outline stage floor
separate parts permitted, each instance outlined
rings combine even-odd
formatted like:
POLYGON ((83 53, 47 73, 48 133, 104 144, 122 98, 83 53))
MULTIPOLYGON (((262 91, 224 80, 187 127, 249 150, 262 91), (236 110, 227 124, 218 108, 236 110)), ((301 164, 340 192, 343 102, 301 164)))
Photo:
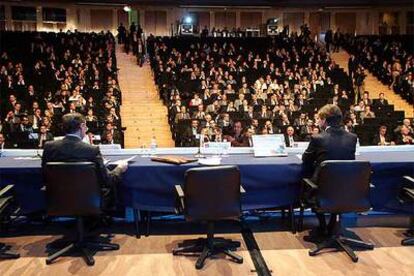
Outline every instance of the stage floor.
MULTIPOLYGON (((213 260, 207 260, 205 267, 200 271, 195 270, 194 265, 196 257, 172 256, 171 251, 181 240, 200 237, 203 227, 197 224, 188 224, 182 221, 153 221, 151 235, 140 239, 134 237, 133 225, 118 223, 113 226, 115 235, 113 242, 119 243, 121 247, 119 251, 98 253, 95 258, 96 262, 95 267, 88 267, 81 258, 65 257, 58 260, 51 266, 45 266, 45 245, 60 237, 56 234, 71 229, 66 225, 33 225, 17 228, 17 237, 0 238, 0 241, 12 245, 14 249, 22 255, 20 259, 12 261, 0 261, 0 275, 112 275, 220 275, 257 275, 251 258, 237 224, 231 223, 223 223, 218 226, 219 236, 241 241, 243 246, 236 252, 244 257, 244 264, 235 264, 221 256, 213 260)), ((308 249, 314 245, 302 239, 316 222, 313 217, 306 218, 304 231, 295 235, 289 232, 288 225, 279 218, 252 220, 248 222, 267 265, 274 275, 410 275, 414 275, 414 247, 401 247, 400 242, 403 237, 403 233, 408 225, 407 217, 385 216, 361 216, 356 226, 349 229, 365 241, 373 242, 376 246, 373 251, 358 251, 359 263, 354 263, 342 252, 327 253, 316 257, 308 257, 308 249)))

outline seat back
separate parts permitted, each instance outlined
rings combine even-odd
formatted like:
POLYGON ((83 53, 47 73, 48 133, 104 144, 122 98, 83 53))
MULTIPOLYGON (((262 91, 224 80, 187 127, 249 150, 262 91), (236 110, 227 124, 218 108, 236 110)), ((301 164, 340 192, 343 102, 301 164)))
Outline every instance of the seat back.
POLYGON ((318 193, 317 191, 318 211, 322 212, 333 213, 361 212, 368 211, 371 206, 369 198, 370 185, 371 169, 370 163, 366 161, 345 160, 329 160, 321 163, 317 175, 318 193))
POLYGON ((96 171, 96 165, 92 162, 48 162, 44 170, 44 180, 46 188, 47 206, 48 215, 53 216, 88 216, 101 214, 101 192, 96 171))
POLYGON ((185 208, 184 212, 187 220, 213 221, 223 219, 235 219, 239 217, 241 213, 240 190, 240 172, 237 166, 222 166, 218 167, 211 167, 193 168, 186 171, 185 176, 184 190, 185 198, 185 208))

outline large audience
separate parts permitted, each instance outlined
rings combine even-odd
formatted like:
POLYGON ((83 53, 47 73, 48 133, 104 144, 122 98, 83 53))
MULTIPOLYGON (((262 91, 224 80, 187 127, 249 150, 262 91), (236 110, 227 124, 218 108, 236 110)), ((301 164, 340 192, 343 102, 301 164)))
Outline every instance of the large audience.
MULTIPOLYGON (((263 38, 235 37, 209 37, 207 33, 200 37, 149 37, 144 48, 141 27, 133 25, 127 30, 124 26, 119 27, 118 43, 124 44, 124 48, 128 53, 130 47, 137 58, 137 63, 142 67, 147 47, 161 99, 168 107, 168 116, 173 138, 177 146, 197 146, 202 141, 229 141, 234 146, 251 146, 253 134, 284 134, 287 146, 295 146, 295 142, 308 141, 311 136, 319 133, 317 111, 321 106, 327 103, 338 105, 345 115, 344 128, 348 131, 357 133, 362 145, 414 144, 413 122, 400 111, 395 111, 381 92, 379 99, 372 99, 364 87, 365 70, 367 69, 411 103, 414 95, 412 42, 404 36, 391 37, 338 35, 342 39, 334 39, 334 52, 341 46, 352 53, 349 63, 349 76, 332 61, 326 46, 315 42, 306 26, 302 26, 300 33, 282 32, 275 36, 263 38)), ((78 33, 2 32, 0 55, 0 146, 8 148, 42 148, 45 143, 62 135, 61 118, 66 113, 79 112, 85 115, 89 131, 85 142, 94 143, 123 144, 123 138, 120 114, 121 94, 117 79, 118 75, 115 52, 115 38, 109 33, 78 33)))
POLYGON ((20 32, 1 32, 0 63, 0 98, 1 102, 0 123, 0 145, 4 148, 42 148, 46 142, 55 139, 63 134, 61 123, 62 116, 67 113, 79 112, 85 115, 88 128, 88 136, 85 142, 90 143, 113 143, 122 144, 122 139, 121 119, 119 114, 121 102, 121 93, 117 79, 117 69, 114 37, 109 33, 88 33, 70 32, 64 33, 20 32))
MULTIPOLYGON (((160 96, 169 108, 169 119, 176 146, 196 146, 203 141, 229 141, 234 146, 251 146, 252 134, 263 134, 284 133, 287 146, 294 146, 297 141, 308 141, 311 135, 319 133, 316 110, 327 102, 338 105, 345 115, 345 130, 358 133, 361 144, 385 145, 390 144, 412 144, 413 129, 410 120, 404 118, 404 113, 393 111, 393 106, 389 105, 383 93, 379 99, 372 100, 368 92, 354 88, 351 80, 331 59, 324 46, 315 43, 310 37, 308 32, 304 31, 300 34, 293 33, 288 35, 284 32, 271 38, 171 38, 149 37, 148 42, 148 50, 152 58, 151 63, 160 92, 160 96), (385 142, 382 134, 386 128, 385 142)), ((364 77, 363 72, 357 71, 354 77, 364 77)))

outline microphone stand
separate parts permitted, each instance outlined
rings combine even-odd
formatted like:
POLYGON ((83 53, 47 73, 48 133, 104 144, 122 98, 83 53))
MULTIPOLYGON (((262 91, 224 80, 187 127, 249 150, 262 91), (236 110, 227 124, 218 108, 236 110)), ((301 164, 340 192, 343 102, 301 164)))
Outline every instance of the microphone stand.
POLYGON ((196 158, 203 158, 205 157, 201 152, 202 145, 204 144, 204 134, 200 134, 199 137, 199 143, 198 152, 193 156, 196 158))

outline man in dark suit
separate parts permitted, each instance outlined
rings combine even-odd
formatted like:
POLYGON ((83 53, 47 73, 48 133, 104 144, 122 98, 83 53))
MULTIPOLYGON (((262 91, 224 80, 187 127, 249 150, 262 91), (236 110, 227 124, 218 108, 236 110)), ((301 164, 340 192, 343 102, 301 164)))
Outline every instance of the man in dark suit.
POLYGON ((285 139, 286 147, 294 147, 295 141, 296 143, 299 139, 297 135, 296 136, 295 131, 293 127, 294 126, 288 126, 284 135, 285 139))
POLYGON ((350 79, 352 80, 353 76, 353 74, 355 71, 357 66, 357 62, 356 57, 352 54, 351 54, 349 59, 348 62, 348 74, 350 79))
POLYGON ((9 143, 8 144, 3 133, 0 132, 0 153, 5 149, 13 148, 9 143))
MULTIPOLYGON (((320 119, 319 122, 320 128, 326 130, 318 135, 311 136, 310 142, 302 157, 303 164, 305 171, 313 173, 313 179, 316 180, 317 176, 317 168, 324 160, 355 160, 355 155, 357 140, 357 136, 344 130, 341 126, 342 117, 342 113, 338 106, 328 104, 321 108, 318 114, 320 119)), ((319 229, 321 233, 328 233, 332 231, 335 224, 336 215, 332 213, 328 228, 326 226, 325 215, 317 212, 317 216, 320 224, 319 229)))
POLYGON ((66 136, 61 140, 45 143, 42 159, 42 168, 44 168, 48 162, 94 162, 96 165, 98 176, 101 182, 103 204, 104 208, 113 207, 112 205, 115 197, 116 184, 121 180, 122 173, 126 171, 128 166, 126 162, 121 163, 114 169, 110 171, 105 167, 102 156, 98 147, 90 145, 81 140, 85 137, 87 130, 85 117, 78 113, 70 113, 62 116, 62 125, 66 136))
POLYGON ((44 145, 47 143, 45 142, 53 141, 54 139, 53 135, 47 130, 46 126, 42 125, 41 127, 40 125, 40 130, 38 136, 38 148, 44 148, 44 145))

